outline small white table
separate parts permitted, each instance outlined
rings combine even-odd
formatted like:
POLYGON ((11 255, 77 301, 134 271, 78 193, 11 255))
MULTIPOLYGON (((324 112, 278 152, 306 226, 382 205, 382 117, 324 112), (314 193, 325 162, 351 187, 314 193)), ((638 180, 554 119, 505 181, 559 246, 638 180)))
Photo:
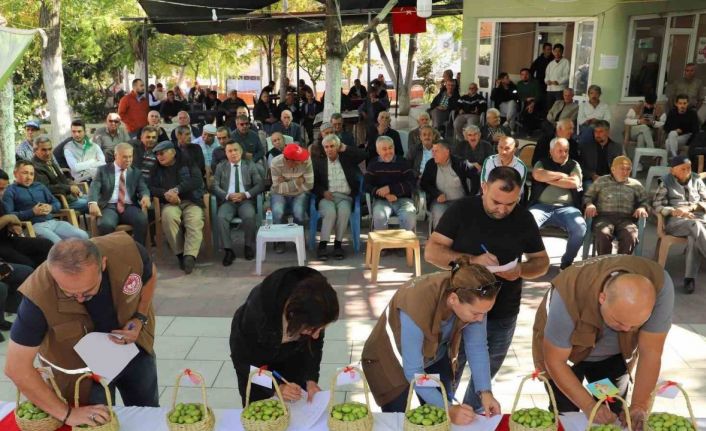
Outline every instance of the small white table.
POLYGON ((269 227, 263 226, 259 228, 256 239, 256 274, 261 276, 262 268, 262 263, 266 256, 266 244, 269 242, 294 242, 296 246, 298 262, 298 266, 304 266, 305 262, 305 255, 304 229, 302 225, 275 224, 269 227))

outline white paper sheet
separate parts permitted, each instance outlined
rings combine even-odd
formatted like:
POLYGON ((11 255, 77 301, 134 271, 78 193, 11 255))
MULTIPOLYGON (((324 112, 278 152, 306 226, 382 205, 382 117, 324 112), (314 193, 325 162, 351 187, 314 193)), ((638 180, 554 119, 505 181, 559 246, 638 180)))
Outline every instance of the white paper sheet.
POLYGON ((515 260, 499 266, 487 266, 486 268, 492 273, 504 272, 512 269, 516 267, 518 263, 518 259, 516 258, 515 260))
POLYGON ((454 431, 494 431, 498 426, 502 419, 503 415, 500 414, 487 418, 483 415, 477 415, 475 420, 468 425, 462 426, 452 424, 451 429, 454 431))
POLYGON ((109 339, 110 334, 98 332, 91 332, 84 336, 74 347, 74 349, 92 372, 101 376, 109 383, 120 373, 139 352, 137 346, 133 343, 124 345, 115 343, 109 339))
MULTIPOLYGON (((587 418, 583 412, 568 412, 560 414, 560 421, 565 431, 585 431, 588 424, 587 418)), ((615 425, 621 426, 619 421, 616 421, 615 425)), ((626 430, 626 427, 621 429, 626 430)))
POLYGON ((349 371, 345 371, 345 369, 351 367, 350 366, 346 367, 338 368, 337 372, 339 373, 337 376, 336 387, 341 386, 355 384, 361 381, 361 376, 359 372, 355 369, 350 369, 349 371))
POLYGON ((307 402, 307 395, 305 392, 299 401, 287 403, 289 406, 291 416, 290 419, 290 424, 286 431, 293 431, 297 430, 306 431, 313 429, 318 422, 323 418, 324 423, 327 421, 326 412, 331 394, 330 391, 322 391, 315 394, 311 403, 307 402))
MULTIPOLYGON (((252 379, 252 383, 271 389, 272 387, 272 380, 270 377, 271 373, 265 370, 260 374, 254 375, 252 379)), ((259 371, 260 369, 251 365, 250 368, 250 372, 259 371)))

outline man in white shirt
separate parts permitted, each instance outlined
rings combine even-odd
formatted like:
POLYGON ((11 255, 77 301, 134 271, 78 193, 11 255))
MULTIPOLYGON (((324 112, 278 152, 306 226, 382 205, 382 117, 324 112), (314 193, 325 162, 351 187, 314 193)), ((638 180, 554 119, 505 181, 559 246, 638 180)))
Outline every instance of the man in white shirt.
POLYGON ((71 172, 71 175, 75 182, 90 182, 96 174, 97 168, 106 164, 105 157, 101 149, 88 138, 85 133, 85 124, 80 120, 74 120, 71 124, 71 132, 72 138, 64 147, 64 156, 71 172))
POLYGON ((570 67, 570 63, 567 59, 563 58, 564 46, 558 42, 553 48, 554 60, 547 65, 545 76, 545 82, 547 86, 547 102, 546 106, 552 106, 555 101, 562 99, 562 91, 567 88, 569 83, 570 67))
POLYGON ((217 131, 217 127, 211 124, 206 124, 203 128, 202 135, 192 143, 199 145, 203 153, 206 167, 211 167, 212 157, 213 151, 221 145, 215 139, 217 131))
MULTIPOLYGON (((645 99, 629 110, 624 121, 625 126, 630 126, 630 140, 636 141, 636 147, 641 148, 641 147, 654 148, 654 137, 653 132, 663 126, 666 120, 666 115, 661 107, 656 104, 656 93, 645 95, 645 99)), ((637 170, 642 170, 641 164, 637 170)))
POLYGON ((600 101, 600 97, 602 93, 601 87, 597 85, 591 85, 588 89, 588 101, 580 102, 577 120, 577 125, 579 129, 579 135, 578 142, 582 144, 593 139, 593 127, 596 122, 602 120, 610 123, 611 119, 611 114, 609 106, 605 103, 600 101))

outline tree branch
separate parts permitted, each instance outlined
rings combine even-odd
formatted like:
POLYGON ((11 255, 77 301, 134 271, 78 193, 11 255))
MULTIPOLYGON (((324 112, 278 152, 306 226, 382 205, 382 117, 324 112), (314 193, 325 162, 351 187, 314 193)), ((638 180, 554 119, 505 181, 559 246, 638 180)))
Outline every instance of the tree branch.
POLYGON ((385 50, 383 46, 377 29, 374 29, 373 32, 374 39, 382 60, 385 67, 393 82, 396 81, 395 74, 395 70, 392 66, 385 50))
POLYGON ((346 52, 350 51, 352 49, 362 40, 367 37, 368 33, 373 32, 379 23, 381 23, 387 16, 390 12, 393 7, 397 4, 398 0, 389 0, 382 10, 371 21, 362 31, 357 34, 352 38, 345 44, 346 52))

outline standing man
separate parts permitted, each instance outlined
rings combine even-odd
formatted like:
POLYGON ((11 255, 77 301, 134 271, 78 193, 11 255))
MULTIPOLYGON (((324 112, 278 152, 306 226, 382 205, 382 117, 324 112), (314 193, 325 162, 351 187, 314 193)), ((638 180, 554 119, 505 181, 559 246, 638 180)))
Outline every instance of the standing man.
POLYGON ((145 245, 148 222, 147 216, 144 211, 150 206, 150 197, 149 190, 140 170, 132 166, 133 158, 133 147, 127 143, 120 143, 115 148, 115 162, 99 168, 95 179, 91 184, 89 192, 89 208, 90 214, 98 218, 97 227, 100 235, 106 235, 115 231, 118 224, 126 224, 133 227, 133 237, 138 243, 145 245))
MULTIPOLYGON (((667 334, 671 326, 674 302, 674 287, 669 274, 655 262, 641 257, 617 255, 596 257, 569 267, 551 281, 552 287, 546 294, 537 311, 534 323, 532 349, 536 369, 547 372, 556 400, 556 408, 561 413, 581 410, 588 418, 597 401, 583 386, 583 380, 594 382, 607 378, 619 389, 621 397, 626 398, 631 379, 630 372, 635 368, 635 383, 630 404, 630 412, 633 429, 643 429, 651 399, 661 369, 661 358, 667 334)), ((622 403, 617 401, 600 406, 593 422, 600 424, 613 424, 623 410, 622 403)))
POLYGON ((569 82, 570 68, 569 60, 563 58, 564 46, 559 43, 554 45, 553 50, 554 60, 549 62, 545 71, 545 77, 544 81, 546 85, 547 95, 547 106, 552 106, 555 101, 561 99, 563 90, 567 88, 569 82))
MULTIPOLYGON (((521 190, 521 176, 511 167, 500 167, 491 171, 487 182, 482 185, 483 196, 473 196, 460 199, 445 212, 425 248, 425 260, 443 269, 449 269, 449 263, 463 257, 483 266, 496 266, 518 260, 517 265, 507 271, 494 273, 501 286, 497 299, 487 318, 487 340, 490 359, 491 378, 495 376, 503 363, 511 344, 519 312, 523 279, 534 279, 545 275, 549 265, 549 258, 546 252, 538 229, 531 214, 525 208, 518 206, 521 190)), ((472 382, 468 386, 463 402, 478 410, 483 406, 472 382)), ((465 358, 459 358, 457 370, 463 369, 465 358)))
POLYGON ((232 237, 236 230, 231 224, 232 220, 237 216, 242 220, 242 228, 245 237, 244 256, 246 260, 252 260, 254 256, 255 236, 257 231, 255 202, 258 194, 264 193, 264 183, 259 171, 251 161, 242 159, 243 150, 240 144, 233 142, 228 142, 225 146, 225 152, 227 160, 222 161, 216 168, 211 190, 220 203, 217 214, 219 234, 225 251, 225 255, 222 262, 223 266, 230 266, 236 257, 233 247, 234 241, 232 237))
POLYGON ((63 146, 63 154, 75 182, 89 182, 93 179, 98 167, 105 165, 105 157, 101 149, 86 136, 85 129, 85 124, 80 120, 74 120, 71 124, 71 139, 63 146))
POLYGON ((121 125, 121 117, 115 113, 109 113, 106 119, 106 125, 97 129, 93 137, 93 142, 101 148, 108 162, 113 161, 113 148, 119 143, 124 142, 128 142, 131 138, 126 131, 121 125))
POLYGON ((149 102, 145 92, 145 87, 144 82, 140 79, 134 79, 132 82, 132 91, 120 99, 118 110, 118 114, 124 123, 131 138, 136 138, 140 130, 147 125, 147 116, 150 109, 149 102))
POLYGON ((546 93, 547 87, 545 80, 546 69, 548 65, 554 58, 552 51, 552 43, 545 42, 542 46, 542 52, 532 63, 530 69, 530 76, 536 80, 539 84, 540 88, 542 94, 546 93))
MULTIPOLYGON (((84 380, 80 388, 79 402, 82 407, 73 407, 59 399, 34 368, 34 362, 38 353, 50 364, 66 369, 83 368, 87 366, 74 350, 74 346, 88 332, 110 333, 109 339, 116 344, 135 344, 139 353, 109 385, 112 392, 118 389, 126 406, 159 407, 159 402, 155 353, 153 349, 155 324, 152 302, 157 281, 157 271, 146 250, 123 232, 110 235, 92 239, 76 239, 64 240, 52 248, 46 262, 39 266, 20 288, 23 298, 20 304, 8 347, 5 373, 31 402, 64 424, 73 426, 86 425, 93 427, 107 422, 110 418, 103 388, 90 379, 84 380)), ((55 371, 54 375, 64 400, 73 400, 76 376, 55 371)))
POLYGON ((685 94, 688 98, 688 107, 697 111, 698 111, 704 101, 704 85, 702 81, 696 77, 696 64, 692 62, 685 64, 684 74, 683 77, 668 85, 668 96, 669 106, 673 106, 676 104, 678 95, 685 94))

